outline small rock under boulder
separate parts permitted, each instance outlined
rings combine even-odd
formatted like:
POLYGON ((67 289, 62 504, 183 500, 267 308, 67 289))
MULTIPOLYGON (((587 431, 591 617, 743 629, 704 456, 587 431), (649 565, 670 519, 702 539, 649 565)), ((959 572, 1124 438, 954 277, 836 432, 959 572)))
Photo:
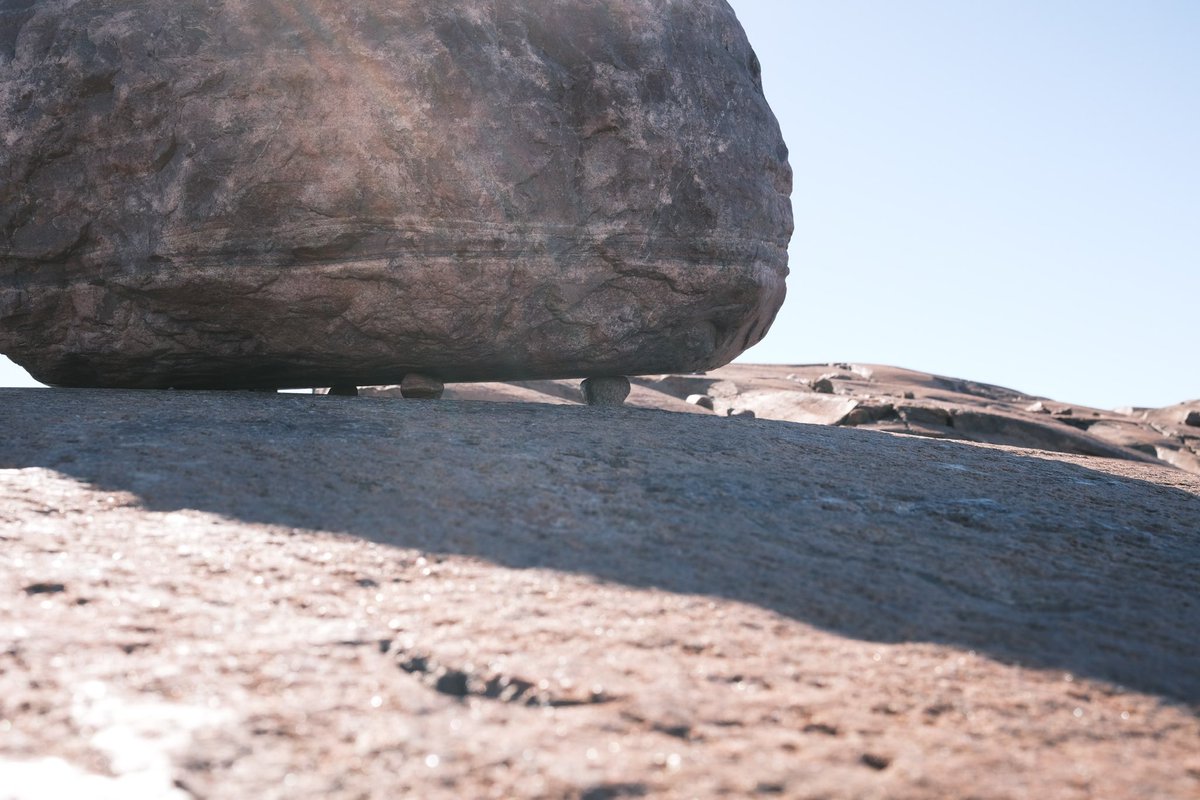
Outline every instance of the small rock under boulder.
POLYGON ((442 397, 444 390, 444 384, 435 378, 417 373, 413 373, 405 376, 400 385, 400 390, 403 397, 407 399, 438 399, 442 397))
POLYGON ((588 405, 597 406, 619 406, 623 405, 630 392, 630 384, 627 378, 621 377, 594 377, 583 380, 580 387, 584 400, 588 405))

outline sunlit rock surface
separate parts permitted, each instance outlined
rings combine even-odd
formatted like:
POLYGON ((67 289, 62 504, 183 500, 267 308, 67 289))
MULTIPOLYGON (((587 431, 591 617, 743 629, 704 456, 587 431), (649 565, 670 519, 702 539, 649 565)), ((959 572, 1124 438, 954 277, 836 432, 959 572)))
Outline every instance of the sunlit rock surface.
MULTIPOLYGON (((1168 465, 1197 474, 1200 470, 1200 398, 1161 408, 1101 409, 1029 395, 1015 389, 884 365, 837 363, 781 365, 735 363, 700 375, 651 375, 635 378, 627 403, 638 408, 723 416, 751 414, 759 418, 808 424, 833 425, 932 438, 961 440, 1168 465)), ((445 389, 448 399, 564 404, 583 402, 576 380, 457 383, 445 389)), ((366 397, 401 397, 399 386, 371 386, 360 389, 366 397)))
POLYGON ((585 0, 337 1, 84 0, 77 2, 0 1, 0 350, 45 383, 75 386, 174 387, 273 387, 397 383, 410 371, 445 380, 600 376, 703 369, 725 363, 764 335, 783 299, 792 184, 786 149, 763 95, 758 63, 730 7, 720 0, 589 2, 585 0))
POLYGON ((452 400, 439 401, 250 393, 0 390, 5 427, 0 456, 0 797, 160 797, 691 798, 767 796, 829 798, 1191 798, 1200 795, 1200 641, 1197 637, 1200 477, 1161 465, 770 420, 660 410, 452 400))

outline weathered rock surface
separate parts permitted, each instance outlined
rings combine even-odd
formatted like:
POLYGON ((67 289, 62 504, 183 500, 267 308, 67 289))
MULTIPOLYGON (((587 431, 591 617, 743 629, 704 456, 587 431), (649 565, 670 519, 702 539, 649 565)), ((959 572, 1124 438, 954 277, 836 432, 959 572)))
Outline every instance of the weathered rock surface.
POLYGON ((839 428, 636 409, 454 401, 433 402, 246 393, 0 390, 6 428, 0 452, 0 797, 502 797, 1189 798, 1200 794, 1198 593, 1200 478, 1163 466, 839 428))
MULTIPOLYGON (((1200 415, 1200 399, 1160 409, 1130 408, 1113 411, 1066 405, 997 386, 881 365, 822 364, 797 366, 734 364, 705 374, 648 376, 636 379, 629 405, 673 411, 696 410, 684 403, 691 395, 712 395, 717 414, 748 410, 763 418, 803 423, 860 427, 896 433, 971 441, 1166 464, 1200 474, 1200 434, 1188 421, 1193 414, 1200 415), (842 371, 830 374, 829 367, 837 367, 842 371)), ((520 396, 510 396, 505 384, 491 383, 451 388, 447 396, 474 399, 555 402, 575 399, 559 381, 527 381, 520 396)))
POLYGON ((585 403, 592 406, 622 406, 630 393, 631 386, 629 380, 623 376, 613 377, 597 377, 584 379, 581 383, 580 392, 585 403))
POLYGON ((431 377, 418 374, 410 374, 405 376, 400 385, 400 391, 402 396, 409 399, 440 399, 444 393, 444 384, 440 381, 431 377))
POLYGON ((784 297, 791 175, 778 127, 762 93, 758 63, 730 7, 722 0, 500 1, 320 0, 303 4, 193 0, 0 0, 0 351, 50 385, 146 387, 282 387, 395 384, 412 371, 450 380, 604 376, 707 369, 726 362, 764 335, 784 297))

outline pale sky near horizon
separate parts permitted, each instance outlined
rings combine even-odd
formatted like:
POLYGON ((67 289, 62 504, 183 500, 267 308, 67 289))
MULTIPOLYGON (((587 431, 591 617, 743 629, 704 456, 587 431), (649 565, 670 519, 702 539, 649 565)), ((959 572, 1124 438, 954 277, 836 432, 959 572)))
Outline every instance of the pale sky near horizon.
POLYGON ((796 0, 730 0, 762 62, 765 92, 781 123, 795 175, 793 198, 796 230, 790 250, 789 298, 767 339, 740 359, 749 362, 857 361, 890 364, 1009 386, 1022 391, 1091 406, 1164 405, 1200 397, 1200 4, 1191 0, 906 0, 796 0))
MULTIPOLYGON (((749 362, 796 363, 843 361, 890 364, 981 381, 1090 406, 1163 405, 1200 397, 1200 2, 1189 0, 907 0, 731 0, 762 63, 765 91, 781 123, 795 175, 789 297, 768 338, 740 359, 749 362)), ((34 385, 24 372, 0 357, 0 385, 34 385)))

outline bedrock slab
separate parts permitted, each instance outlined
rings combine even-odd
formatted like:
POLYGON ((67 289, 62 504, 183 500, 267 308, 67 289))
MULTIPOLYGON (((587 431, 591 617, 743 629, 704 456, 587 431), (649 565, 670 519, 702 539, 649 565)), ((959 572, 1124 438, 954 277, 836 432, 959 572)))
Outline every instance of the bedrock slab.
POLYGON ((246 798, 499 797, 1094 798, 1194 798, 1200 790, 1197 586, 1200 477, 1158 465, 776 421, 622 408, 239 393, 0 390, 6 432, 0 444, 0 796, 114 796, 147 795, 246 798))
POLYGON ((444 380, 563 378, 699 370, 725 363, 763 337, 783 300, 787 245, 792 229, 787 151, 763 94, 758 62, 731 8, 722 0, 534 1, 319 0, 296 4, 199 0, 0 1, 0 350, 45 383, 64 386, 270 388, 397 383, 413 372, 444 380))

